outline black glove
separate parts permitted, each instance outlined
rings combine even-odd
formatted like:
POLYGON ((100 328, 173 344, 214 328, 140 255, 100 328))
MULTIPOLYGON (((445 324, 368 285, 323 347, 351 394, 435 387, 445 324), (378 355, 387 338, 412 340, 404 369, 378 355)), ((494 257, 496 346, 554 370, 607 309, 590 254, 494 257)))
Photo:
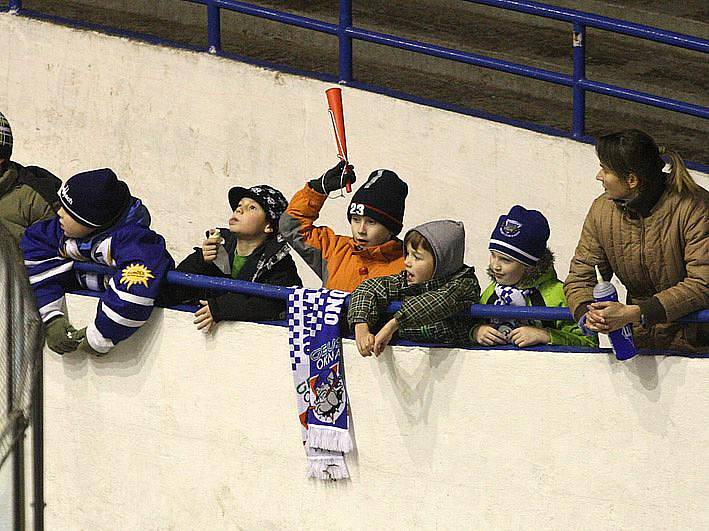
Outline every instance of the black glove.
POLYGON ((347 165, 344 177, 342 173, 346 163, 342 160, 335 166, 327 171, 319 178, 309 181, 309 186, 315 191, 321 194, 327 194, 345 187, 348 181, 351 184, 356 181, 356 176, 352 165, 347 165))
POLYGON ((59 354, 67 353, 76 350, 81 340, 82 339, 74 337, 77 331, 69 322, 65 316, 61 316, 51 320, 46 326, 46 342, 48 347, 59 354))

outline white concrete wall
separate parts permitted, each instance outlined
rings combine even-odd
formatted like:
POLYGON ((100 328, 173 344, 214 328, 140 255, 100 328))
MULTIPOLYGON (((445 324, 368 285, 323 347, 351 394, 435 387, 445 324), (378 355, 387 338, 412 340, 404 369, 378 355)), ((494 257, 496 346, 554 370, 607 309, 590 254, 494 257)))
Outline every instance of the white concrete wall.
MULTIPOLYGON (((356 451, 348 458, 352 480, 326 484, 306 479, 285 328, 243 323, 220 324, 214 337, 205 337, 192 326, 190 314, 158 309, 147 325, 103 359, 72 355, 61 357, 47 350, 45 359, 46 529, 409 529, 706 529, 709 525, 709 429, 705 420, 709 404, 709 364, 707 360, 673 357, 641 357, 622 364, 609 355, 394 347, 377 359, 360 358, 352 341, 345 341, 348 388, 351 399, 356 451)), ((78 327, 91 317, 97 299, 74 296, 69 299, 69 312, 78 327)))
MULTIPOLYGON (((44 165, 64 178, 90 168, 111 166, 152 209, 155 229, 164 234, 178 262, 202 238, 205 228, 224 223, 230 214, 226 194, 230 186, 268 182, 289 195, 337 161, 324 92, 330 85, 314 80, 288 75, 198 53, 165 48, 0 13, 0 107, 11 122, 15 137, 15 158, 20 162, 44 165)), ((594 179, 598 166, 592 146, 356 90, 343 89, 349 152, 362 181, 373 170, 384 166, 395 170, 410 184, 404 227, 439 218, 461 219, 467 226, 467 261, 482 273, 487 261, 487 240, 498 217, 516 203, 543 211, 553 228, 549 246, 556 252, 559 276, 565 277, 588 205, 603 190, 594 179)), ((347 234, 346 200, 329 200, 320 219, 347 234)), ((705 187, 709 185, 708 176, 697 176, 705 187)), ((315 284, 315 277, 307 273, 303 279, 315 284)))

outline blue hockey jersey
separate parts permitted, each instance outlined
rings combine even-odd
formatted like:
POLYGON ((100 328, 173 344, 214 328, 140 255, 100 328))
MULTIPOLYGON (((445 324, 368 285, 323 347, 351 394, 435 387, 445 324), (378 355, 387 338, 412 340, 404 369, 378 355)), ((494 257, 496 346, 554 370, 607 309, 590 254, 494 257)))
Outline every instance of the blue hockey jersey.
POLYGON ((43 322, 63 314, 65 292, 77 288, 102 291, 94 322, 87 327, 86 336, 91 347, 98 352, 106 353, 119 342, 133 334, 149 317, 166 272, 174 267, 174 262, 167 251, 164 238, 149 228, 150 218, 149 212, 139 199, 133 198, 130 206, 122 217, 108 229, 83 239, 67 238, 60 225, 58 217, 32 225, 27 230, 20 244, 43 322), (117 272, 113 276, 74 271, 74 261, 85 261, 115 267, 117 272))

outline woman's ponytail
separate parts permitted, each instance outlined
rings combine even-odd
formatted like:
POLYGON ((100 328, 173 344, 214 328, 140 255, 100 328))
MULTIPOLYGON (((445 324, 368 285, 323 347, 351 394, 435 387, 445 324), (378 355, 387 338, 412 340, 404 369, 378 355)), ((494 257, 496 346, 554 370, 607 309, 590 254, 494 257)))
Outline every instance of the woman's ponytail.
POLYGON ((670 172, 667 179, 667 184, 670 189, 679 194, 685 193, 692 194, 698 193, 701 188, 692 177, 689 173, 680 155, 674 150, 667 149, 663 146, 659 146, 660 155, 664 155, 669 158, 670 172))

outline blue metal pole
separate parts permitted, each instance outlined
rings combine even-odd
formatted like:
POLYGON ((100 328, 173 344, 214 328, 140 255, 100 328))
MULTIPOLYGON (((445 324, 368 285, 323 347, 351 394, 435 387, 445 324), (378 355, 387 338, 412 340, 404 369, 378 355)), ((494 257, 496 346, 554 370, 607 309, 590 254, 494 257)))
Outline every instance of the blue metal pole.
POLYGON ((585 25, 575 22, 573 25, 573 80, 574 82, 572 90, 573 96, 573 111, 572 136, 579 139, 585 135, 585 91, 580 82, 585 79, 585 25))
POLYGON ((339 79, 341 83, 347 83, 352 81, 352 38, 346 31, 352 27, 352 0, 340 0, 339 23, 338 29, 339 49, 339 79))
POLYGON ((220 17, 220 8, 210 2, 207 6, 208 14, 208 52, 214 54, 218 54, 221 50, 221 40, 220 17))
POLYGON ((22 7, 22 1, 20 0, 9 0, 9 5, 8 5, 10 14, 11 13, 16 13, 20 11, 22 7))

